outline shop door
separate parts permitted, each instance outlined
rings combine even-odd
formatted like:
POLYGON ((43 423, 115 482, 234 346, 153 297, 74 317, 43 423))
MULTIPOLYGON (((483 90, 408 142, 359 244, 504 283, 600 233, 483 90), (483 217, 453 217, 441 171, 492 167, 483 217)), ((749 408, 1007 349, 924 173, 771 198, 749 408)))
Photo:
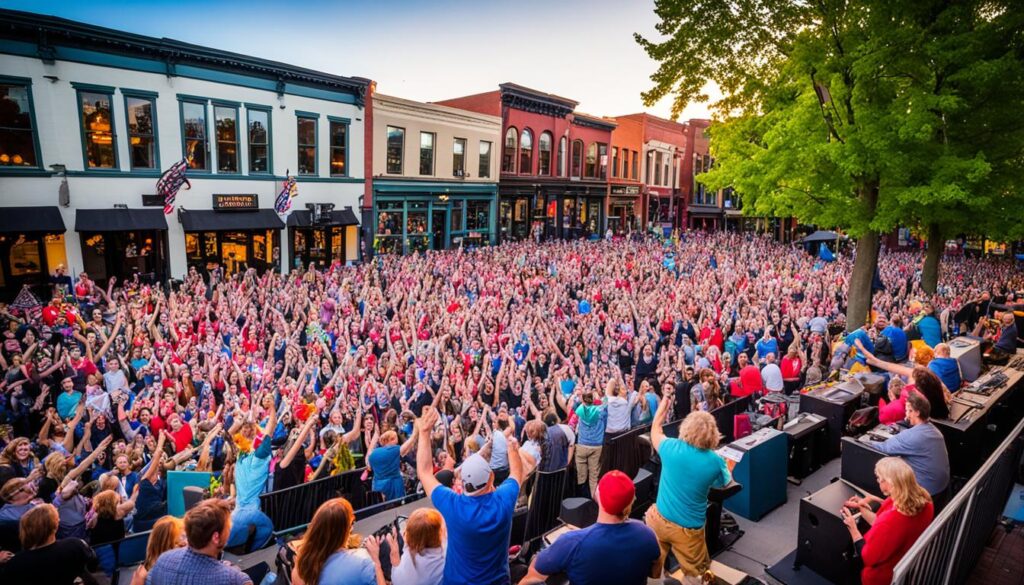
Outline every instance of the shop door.
POLYGON ((225 275, 231 275, 246 269, 249 263, 248 252, 251 236, 249 232, 222 232, 220 235, 220 252, 221 262, 225 268, 225 275))
POLYGON ((433 208, 431 212, 432 249, 437 250, 443 250, 448 248, 448 233, 446 227, 448 224, 447 209, 443 208, 433 208))

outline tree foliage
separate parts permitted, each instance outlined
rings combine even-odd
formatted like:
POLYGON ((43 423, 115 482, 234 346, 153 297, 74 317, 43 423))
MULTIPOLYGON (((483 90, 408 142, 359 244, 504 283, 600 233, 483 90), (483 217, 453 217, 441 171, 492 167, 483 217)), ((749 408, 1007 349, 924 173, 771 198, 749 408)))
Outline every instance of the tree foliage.
MULTIPOLYGON (((899 225, 941 225, 943 234, 983 231, 1009 237, 1019 237, 1024 169, 1024 12, 1011 0, 953 2, 934 0, 655 0, 662 40, 636 39, 660 65, 644 98, 649 104, 671 94, 675 116, 689 101, 706 99, 699 90, 709 81, 716 82, 725 96, 716 104, 711 146, 716 165, 700 179, 711 188, 734 187, 752 213, 799 217, 803 222, 842 229, 859 238, 872 238, 899 225)), ((858 246, 869 255, 855 270, 850 296, 870 294, 870 273, 878 256, 858 246)))

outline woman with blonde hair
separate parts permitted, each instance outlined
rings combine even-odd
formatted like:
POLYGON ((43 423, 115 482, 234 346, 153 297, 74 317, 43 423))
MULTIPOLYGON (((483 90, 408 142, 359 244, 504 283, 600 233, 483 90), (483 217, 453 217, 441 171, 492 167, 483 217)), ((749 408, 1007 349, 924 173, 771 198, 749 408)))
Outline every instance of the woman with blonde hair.
POLYGON ((130 585, 144 585, 149 571, 163 553, 169 550, 185 546, 186 542, 182 520, 169 515, 161 518, 154 524, 148 540, 145 559, 142 565, 138 567, 132 577, 130 585))
POLYGON ((366 551, 358 548, 358 541, 352 533, 354 514, 351 504, 343 498, 334 498, 321 505, 317 510, 301 542, 294 544, 297 554, 291 578, 294 585, 325 585, 339 583, 350 585, 384 585, 383 575, 378 576, 378 572, 366 551))
POLYGON ((39 466, 39 462, 32 451, 31 442, 26 437, 18 437, 9 442, 0 454, 0 487, 8 480, 19 477, 26 478, 31 471, 39 466))
POLYGON ((932 521, 934 513, 933 503, 927 491, 918 484, 913 471, 907 463, 898 457, 887 457, 878 461, 875 467, 875 475, 881 490, 887 497, 884 501, 874 496, 851 497, 842 509, 841 513, 855 546, 863 560, 861 578, 863 585, 883 585, 891 582, 894 568, 932 521), (858 515, 872 527, 866 534, 861 534, 857 521, 858 515), (876 513, 870 506, 873 502, 882 504, 876 513))
POLYGON ((3 583, 37 583, 49 585, 70 585, 80 580, 89 583, 94 581, 90 574, 98 568, 97 559, 93 550, 79 538, 56 538, 60 520, 56 508, 49 504, 40 504, 21 516, 19 524, 19 538, 23 549, 3 564, 3 583))
POLYGON ((432 508, 421 508, 414 511, 407 520, 403 534, 405 550, 399 556, 397 540, 393 532, 382 538, 370 536, 365 544, 366 548, 376 567, 379 575, 383 573, 380 561, 380 542, 388 542, 392 569, 391 578, 392 585, 440 585, 443 578, 445 559, 444 541, 445 535, 444 521, 440 513, 432 508))
MULTIPOLYGON (((90 544, 94 546, 117 541, 124 538, 126 533, 126 518, 135 508, 135 502, 139 492, 135 488, 131 497, 123 501, 120 493, 113 489, 107 489, 94 496, 92 502, 92 509, 96 516, 95 524, 90 532, 90 544)), ((116 479, 108 478, 113 480, 116 484, 116 479)))

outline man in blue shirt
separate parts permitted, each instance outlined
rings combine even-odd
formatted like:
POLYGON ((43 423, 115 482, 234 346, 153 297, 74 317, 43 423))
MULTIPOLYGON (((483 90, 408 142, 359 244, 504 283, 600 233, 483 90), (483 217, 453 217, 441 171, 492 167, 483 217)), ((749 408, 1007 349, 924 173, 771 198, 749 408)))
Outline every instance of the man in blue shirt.
POLYGON ((445 520, 448 534, 448 543, 443 582, 447 585, 508 585, 510 581, 508 558, 513 513, 523 476, 523 467, 517 442, 514 438, 508 439, 509 478, 498 487, 494 488, 494 476, 489 463, 478 454, 471 455, 459 469, 463 491, 462 495, 440 484, 434 474, 431 447, 431 435, 438 420, 438 412, 431 406, 426 406, 417 424, 416 432, 420 433, 417 450, 417 474, 427 496, 445 520))
MULTIPOLYGON (((857 339, 861 342, 866 350, 870 353, 874 353, 875 349, 873 342, 866 330, 866 327, 861 327, 846 336, 844 340, 845 345, 851 348, 855 347, 857 339)), ((858 349, 855 356, 854 360, 862 365, 866 363, 866 358, 863 352, 858 349)))
POLYGON ((757 358, 760 363, 764 363, 769 354, 779 355, 779 348, 778 341, 771 335, 772 331, 770 325, 765 331, 763 336, 756 344, 756 348, 757 358))
POLYGON ((705 525, 709 489, 727 485, 732 479, 725 461, 713 451, 719 441, 719 433, 714 417, 705 411, 690 412, 679 428, 679 439, 666 438, 662 427, 673 399, 670 395, 662 398, 652 424, 651 441, 662 462, 661 478, 656 502, 645 515, 645 523, 654 530, 660 549, 658 564, 659 573, 670 548, 679 563, 684 577, 701 578, 709 567, 711 561, 705 542, 705 525))
POLYGON ((956 359, 950 357, 951 353, 949 345, 945 343, 940 343, 934 347, 934 357, 928 364, 927 368, 937 375, 950 392, 956 392, 960 387, 962 379, 958 363, 956 359))
MULTIPOLYGON (((232 517, 230 536, 227 544, 228 548, 246 544, 250 525, 256 527, 253 542, 254 549, 262 548, 271 540, 274 527, 269 517, 261 511, 259 497, 266 488, 269 475, 272 436, 266 435, 254 451, 240 453, 235 468, 236 504, 232 517)), ((249 444, 255 440, 257 425, 251 421, 243 424, 239 433, 249 444)), ((277 425, 277 416, 276 409, 272 403, 266 429, 275 429, 277 425)))
POLYGON ((914 470, 917 482, 935 498, 947 489, 950 478, 950 466, 945 441, 941 433, 930 421, 931 406, 928 400, 918 392, 913 392, 908 395, 905 408, 908 422, 913 426, 882 442, 872 442, 871 446, 887 455, 901 457, 914 470))
POLYGON ((929 347, 933 348, 942 341, 942 333, 940 321, 934 315, 935 308, 929 301, 923 304, 922 312, 922 316, 916 321, 915 325, 922 339, 929 347))
POLYGON ((186 513, 184 523, 188 546, 170 550, 160 556, 149 572, 146 582, 151 585, 252 585, 252 580, 240 570, 219 560, 228 540, 228 534, 231 530, 231 519, 230 504, 224 500, 206 499, 186 513))
POLYGON ((520 581, 518 585, 538 585, 544 583, 549 575, 565 573, 573 585, 599 585, 609 583, 620 585, 646 585, 648 576, 656 578, 661 575, 661 567, 658 563, 660 552, 657 539, 652 530, 641 522, 629 519, 632 504, 635 498, 635 488, 631 479, 621 471, 613 470, 604 475, 599 482, 596 497, 599 507, 597 523, 587 528, 563 534, 548 548, 540 552, 534 559, 528 574, 520 581))
POLYGON ((880 333, 889 340, 892 351, 893 360, 897 363, 902 363, 907 359, 909 351, 909 346, 906 334, 903 329, 903 322, 901 317, 897 316, 893 316, 889 324, 880 333))

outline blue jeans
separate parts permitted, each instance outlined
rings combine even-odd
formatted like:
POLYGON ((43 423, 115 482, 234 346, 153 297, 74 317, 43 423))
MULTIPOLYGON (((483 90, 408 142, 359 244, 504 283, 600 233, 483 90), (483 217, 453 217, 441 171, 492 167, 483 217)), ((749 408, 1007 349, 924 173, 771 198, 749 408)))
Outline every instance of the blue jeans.
POLYGON ((244 545, 248 539, 249 527, 255 525, 255 533, 253 541, 253 551, 262 548, 268 544, 273 535, 274 527, 269 517, 257 508, 244 508, 235 510, 232 515, 232 525, 227 547, 234 547, 244 545))

